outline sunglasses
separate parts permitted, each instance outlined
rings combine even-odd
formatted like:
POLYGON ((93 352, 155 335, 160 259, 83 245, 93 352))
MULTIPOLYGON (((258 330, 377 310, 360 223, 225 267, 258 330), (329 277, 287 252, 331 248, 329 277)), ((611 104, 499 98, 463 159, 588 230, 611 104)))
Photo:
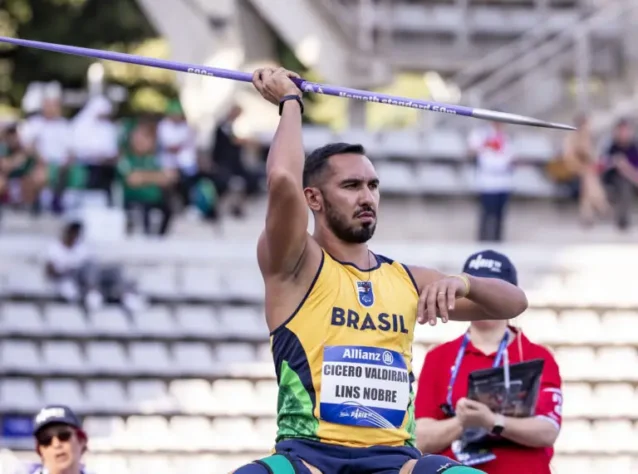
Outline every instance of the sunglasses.
POLYGON ((61 442, 66 442, 70 440, 73 435, 72 431, 68 429, 64 429, 62 430, 52 431, 38 434, 36 438, 39 445, 45 447, 50 446, 55 436, 61 442))

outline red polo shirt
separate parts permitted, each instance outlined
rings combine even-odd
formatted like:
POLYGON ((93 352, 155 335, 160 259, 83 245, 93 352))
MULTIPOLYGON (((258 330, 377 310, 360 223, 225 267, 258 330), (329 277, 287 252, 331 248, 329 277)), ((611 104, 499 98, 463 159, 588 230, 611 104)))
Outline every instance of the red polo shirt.
MULTIPOLYGON (((427 353, 418 383, 418 389, 415 402, 415 418, 430 418, 438 420, 446 419, 439 405, 446 403, 447 389, 450 378, 451 370, 460 347, 463 337, 454 340, 435 347, 427 353)), ((539 396, 536 408, 536 415, 545 418, 559 428, 562 421, 561 412, 562 404, 561 379, 557 363, 551 353, 543 346, 533 343, 515 328, 509 327, 517 333, 517 337, 508 347, 509 362, 512 364, 526 360, 541 358, 545 361, 542 376, 539 396)), ((514 472, 521 474, 550 474, 549 464, 553 455, 553 448, 531 448, 518 445, 496 447, 492 450, 497 457, 492 461, 475 466, 489 474, 510 474, 514 472)), ((469 373, 476 370, 492 368, 496 353, 485 355, 469 342, 452 393, 452 403, 454 407, 459 399, 467 395, 469 373)), ((451 449, 448 448, 440 454, 456 459, 451 449)))

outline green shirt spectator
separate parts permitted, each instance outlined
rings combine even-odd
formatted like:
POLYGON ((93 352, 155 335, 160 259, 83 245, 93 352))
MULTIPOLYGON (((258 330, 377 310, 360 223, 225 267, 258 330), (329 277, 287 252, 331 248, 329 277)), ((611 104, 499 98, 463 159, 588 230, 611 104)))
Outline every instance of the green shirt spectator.
POLYGON ((129 152, 123 156, 118 165, 118 171, 122 181, 125 202, 135 202, 149 204, 154 204, 162 201, 164 194, 163 188, 148 178, 152 175, 160 175, 162 172, 155 154, 149 154, 139 155, 129 152))

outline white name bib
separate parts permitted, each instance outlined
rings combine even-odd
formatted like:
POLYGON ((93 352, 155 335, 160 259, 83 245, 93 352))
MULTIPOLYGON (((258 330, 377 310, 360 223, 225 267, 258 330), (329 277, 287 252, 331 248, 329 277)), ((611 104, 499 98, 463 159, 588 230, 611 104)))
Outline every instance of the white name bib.
POLYGON ((394 429, 402 425, 410 398, 410 381, 408 369, 403 356, 395 351, 375 347, 357 346, 325 346, 321 382, 320 407, 320 418, 331 423, 368 427, 394 429))

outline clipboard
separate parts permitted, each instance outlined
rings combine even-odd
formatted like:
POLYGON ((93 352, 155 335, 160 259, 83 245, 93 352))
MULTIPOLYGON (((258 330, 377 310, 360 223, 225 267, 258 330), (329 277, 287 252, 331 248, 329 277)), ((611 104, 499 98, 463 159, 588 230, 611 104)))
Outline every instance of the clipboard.
POLYGON ((533 359, 526 361, 509 365, 509 391, 505 386, 504 367, 499 367, 480 370, 471 372, 468 377, 468 398, 485 404, 495 413, 499 413, 511 417, 529 417, 534 415, 539 394, 544 363, 544 359, 533 359))

